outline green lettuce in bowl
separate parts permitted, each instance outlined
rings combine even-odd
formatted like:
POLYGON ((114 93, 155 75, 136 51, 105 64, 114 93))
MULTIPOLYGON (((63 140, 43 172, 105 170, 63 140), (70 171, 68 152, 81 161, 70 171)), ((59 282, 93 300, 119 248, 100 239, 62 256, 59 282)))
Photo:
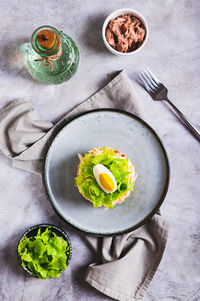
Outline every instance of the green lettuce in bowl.
POLYGON ((95 208, 103 206, 107 208, 113 209, 114 202, 124 195, 129 191, 133 191, 134 184, 130 180, 128 176, 130 174, 129 165, 129 158, 116 158, 116 154, 113 148, 109 147, 100 148, 102 153, 98 155, 85 154, 83 158, 81 156, 79 168, 80 171, 75 179, 75 186, 77 186, 80 192, 85 198, 90 200, 93 204, 95 208), (98 164, 101 164, 108 168, 115 178, 117 185, 117 190, 112 193, 107 194, 98 185, 93 173, 93 167, 98 164))
POLYGON ((41 224, 33 227, 26 231, 20 240, 18 246, 18 256, 21 264, 24 269, 31 275, 41 279, 57 278, 68 266, 71 259, 72 252, 72 248, 70 240, 68 236, 64 231, 57 227, 53 225, 45 224, 41 224))

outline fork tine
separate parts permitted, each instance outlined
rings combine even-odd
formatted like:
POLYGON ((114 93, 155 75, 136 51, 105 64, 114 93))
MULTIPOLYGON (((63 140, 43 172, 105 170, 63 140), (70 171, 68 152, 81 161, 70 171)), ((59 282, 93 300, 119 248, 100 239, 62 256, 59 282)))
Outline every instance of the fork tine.
POLYGON ((158 84, 153 80, 151 76, 145 68, 143 72, 145 76, 154 88, 155 89, 159 88, 158 87, 158 84))
POLYGON ((151 89, 146 80, 143 76, 142 72, 141 74, 138 74, 138 75, 144 86, 148 93, 153 93, 153 89, 151 89))
POLYGON ((143 71, 142 73, 141 71, 141 73, 147 84, 151 89, 153 92, 156 90, 157 86, 153 85, 152 81, 151 80, 147 74, 143 71))
POLYGON ((150 70, 146 67, 145 70, 146 68, 146 70, 149 74, 151 78, 155 83, 156 84, 158 85, 161 84, 161 83, 150 70))

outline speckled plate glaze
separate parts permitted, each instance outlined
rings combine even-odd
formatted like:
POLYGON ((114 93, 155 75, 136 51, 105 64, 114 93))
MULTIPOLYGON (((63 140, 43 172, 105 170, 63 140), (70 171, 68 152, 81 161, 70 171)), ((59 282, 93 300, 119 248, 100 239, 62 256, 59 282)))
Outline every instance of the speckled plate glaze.
POLYGON ((134 115, 121 111, 110 109, 102 109, 89 112, 81 115, 70 121, 57 135, 53 141, 47 153, 44 172, 44 182, 47 194, 53 206, 59 215, 68 223, 78 229, 87 233, 99 236, 111 236, 126 233, 139 227, 155 214, 162 203, 167 192, 169 179, 169 165, 166 153, 162 143, 155 132, 146 122, 134 115), (103 207, 94 209, 92 204, 81 196, 74 184, 74 180, 79 162, 78 153, 84 154, 93 148, 99 147, 110 146, 120 151, 130 158, 135 167, 138 176, 135 186, 135 191, 121 204, 115 206, 113 210, 105 210, 103 207))

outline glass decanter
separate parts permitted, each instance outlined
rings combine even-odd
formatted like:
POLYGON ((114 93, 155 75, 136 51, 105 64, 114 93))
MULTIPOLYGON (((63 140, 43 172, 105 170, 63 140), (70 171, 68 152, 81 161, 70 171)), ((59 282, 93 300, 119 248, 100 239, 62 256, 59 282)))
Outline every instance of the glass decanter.
POLYGON ((76 72, 78 67, 80 56, 79 50, 77 46, 73 40, 66 34, 62 31, 58 31, 58 30, 51 26, 41 26, 34 31, 31 38, 31 43, 27 43, 20 46, 20 50, 26 54, 26 65, 30 74, 38 81, 47 84, 60 84, 64 82, 69 80, 76 72))

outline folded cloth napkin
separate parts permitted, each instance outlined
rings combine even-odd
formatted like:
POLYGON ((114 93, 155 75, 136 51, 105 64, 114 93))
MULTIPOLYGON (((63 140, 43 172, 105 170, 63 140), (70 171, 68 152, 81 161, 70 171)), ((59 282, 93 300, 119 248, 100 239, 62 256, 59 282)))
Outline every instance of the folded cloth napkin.
MULTIPOLYGON (((168 222, 158 213, 144 225, 138 229, 127 234, 115 237, 99 238, 83 234, 85 239, 98 254, 100 259, 100 263, 94 263, 89 266, 85 275, 85 280, 92 286, 103 293, 117 300, 126 301, 141 300, 144 294, 147 289, 161 259, 166 245, 168 230, 168 222)), ((30 103, 23 100, 17 100, 12 102, 0 111, 0 149, 4 154, 12 159, 13 166, 41 175, 43 170, 45 154, 51 141, 55 135, 70 119, 79 114, 93 109, 102 108, 113 108, 122 109, 135 114, 145 119, 145 117, 137 101, 137 96, 130 81, 123 70, 107 85, 101 90, 67 114, 55 125, 49 122, 45 122, 40 120, 38 115, 30 103)))

